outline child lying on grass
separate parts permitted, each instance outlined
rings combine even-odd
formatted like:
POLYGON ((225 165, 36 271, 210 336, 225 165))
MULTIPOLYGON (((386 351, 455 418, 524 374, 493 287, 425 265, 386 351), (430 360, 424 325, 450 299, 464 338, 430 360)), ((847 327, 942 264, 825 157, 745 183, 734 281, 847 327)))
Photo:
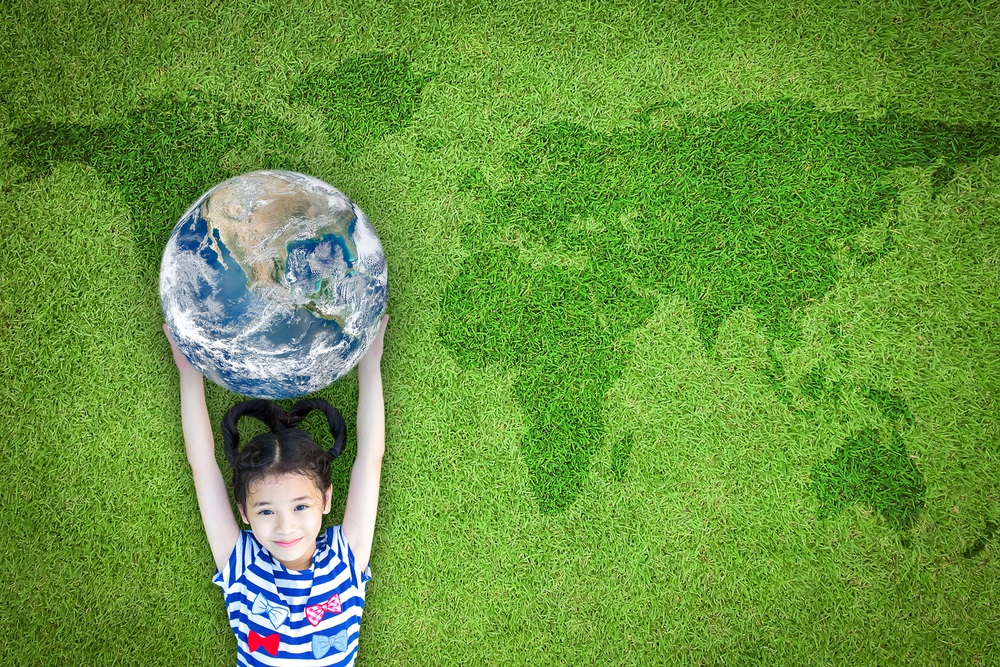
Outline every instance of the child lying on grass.
POLYGON ((384 407, 380 366, 387 316, 358 368, 357 457, 353 466, 343 522, 320 533, 322 518, 331 508, 331 463, 344 447, 347 432, 340 412, 321 399, 299 401, 287 413, 273 401, 253 400, 239 403, 227 412, 222 424, 225 454, 233 470, 233 491, 240 516, 251 529, 240 531, 232 511, 225 483, 215 458, 213 436, 205 402, 203 376, 185 359, 168 333, 180 378, 181 410, 184 439, 204 526, 217 568, 213 581, 223 589, 230 624, 236 637, 238 665, 353 665, 356 658, 376 515, 384 444, 384 407), (314 408, 323 412, 336 442, 330 452, 324 451, 298 425, 314 408), (237 423, 241 416, 255 417, 270 428, 240 449, 237 423))

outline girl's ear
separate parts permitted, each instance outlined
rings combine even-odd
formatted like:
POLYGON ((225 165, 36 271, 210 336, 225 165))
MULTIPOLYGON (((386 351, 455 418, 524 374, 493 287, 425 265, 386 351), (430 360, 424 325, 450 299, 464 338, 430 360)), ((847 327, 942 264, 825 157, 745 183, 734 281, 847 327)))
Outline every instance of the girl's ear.
POLYGON ((332 489, 332 483, 324 493, 325 499, 325 503, 323 511, 323 514, 327 514, 331 511, 332 489))
POLYGON ((249 521, 247 520, 246 515, 242 506, 237 505, 240 516, 242 520, 245 524, 249 525, 249 521))

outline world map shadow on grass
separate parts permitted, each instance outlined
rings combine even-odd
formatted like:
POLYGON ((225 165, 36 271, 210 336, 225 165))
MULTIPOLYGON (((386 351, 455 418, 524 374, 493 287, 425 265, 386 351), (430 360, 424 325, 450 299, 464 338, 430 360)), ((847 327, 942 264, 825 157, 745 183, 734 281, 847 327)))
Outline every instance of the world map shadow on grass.
MULTIPOLYGON (((114 124, 95 126, 37 121, 14 129, 9 146, 14 162, 26 169, 26 181, 46 175, 60 162, 79 162, 91 166, 104 180, 119 191, 132 213, 132 234, 145 260, 158 263, 174 223, 199 196, 216 184, 236 175, 229 164, 237 164, 241 170, 274 169, 310 172, 307 149, 321 138, 308 135, 286 120, 247 105, 226 104, 203 93, 187 92, 147 102, 114 124)), ((416 77, 402 58, 370 52, 347 60, 331 71, 315 69, 299 77, 284 103, 306 105, 322 117, 334 151, 346 160, 407 124, 417 108, 425 79, 416 77)))
POLYGON ((439 334, 445 346, 462 367, 509 373, 527 425, 520 446, 541 511, 557 512, 572 504, 589 473, 590 461, 605 435, 601 401, 633 352, 629 334, 651 314, 662 295, 680 296, 691 310, 706 351, 712 353, 721 323, 737 309, 750 308, 774 344, 792 349, 800 337, 800 308, 826 294, 838 279, 838 252, 865 265, 892 251, 890 226, 880 247, 853 247, 859 231, 876 228, 897 203, 898 193, 887 176, 901 167, 933 167, 936 190, 957 167, 1000 152, 1000 128, 990 125, 958 126, 923 120, 894 111, 873 120, 848 112, 830 113, 798 100, 745 105, 715 116, 687 118, 671 129, 648 126, 604 134, 564 121, 537 127, 503 157, 499 176, 489 179, 481 171, 470 172, 463 185, 476 196, 484 216, 464 221, 461 234, 467 255, 442 296, 439 334))
POLYGON ((419 77, 411 71, 409 62, 399 57, 392 57, 379 53, 369 53, 345 61, 335 71, 313 70, 303 75, 294 86, 287 100, 293 103, 305 103, 321 111, 328 138, 335 151, 344 159, 350 159, 375 140, 399 130, 408 123, 418 107, 423 87, 434 77, 433 73, 419 77))

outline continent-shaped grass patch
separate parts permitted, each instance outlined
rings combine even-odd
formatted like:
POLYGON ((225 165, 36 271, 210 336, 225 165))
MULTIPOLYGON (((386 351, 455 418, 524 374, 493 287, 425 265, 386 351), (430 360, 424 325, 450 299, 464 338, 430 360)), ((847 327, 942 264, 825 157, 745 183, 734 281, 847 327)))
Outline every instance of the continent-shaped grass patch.
POLYGON ((289 95, 289 102, 306 102, 322 113, 332 146, 341 157, 349 160, 372 141, 397 131, 406 125, 418 108, 423 87, 431 79, 431 75, 418 77, 411 71, 409 62, 401 57, 372 52, 343 62, 335 71, 319 70, 311 71, 301 77, 289 95))
MULTIPOLYGON (((132 213, 132 234, 140 250, 149 262, 158 262, 173 226, 187 208, 202 194, 217 183, 236 175, 227 161, 253 145, 255 153, 240 165, 241 170, 276 169, 310 172, 305 155, 314 138, 297 129, 292 123, 247 105, 223 103, 204 93, 186 92, 145 103, 118 122, 97 126, 39 121, 14 129, 9 146, 14 161, 26 169, 26 179, 42 177, 63 161, 90 164, 106 182, 118 189, 132 213)), ((325 119, 337 153, 349 159, 366 146, 399 129, 410 118, 419 102, 423 80, 412 75, 406 61, 374 52, 345 61, 332 71, 315 70, 303 75, 293 87, 286 101, 311 104, 325 119)))
MULTIPOLYGON (((464 223, 461 237, 467 256, 442 297, 440 338, 458 361, 469 368, 494 368, 513 375, 514 390, 528 424, 521 446, 540 508, 551 513, 571 504, 587 476, 591 457, 603 440, 602 400, 632 352, 628 334, 648 317, 662 295, 679 295, 692 311, 705 349, 711 353, 722 322, 737 309, 750 308, 774 342, 791 349, 798 343, 800 308, 824 296, 839 278, 837 253, 847 253, 858 232, 876 227, 897 202, 897 190, 886 176, 900 167, 936 167, 935 179, 944 178, 940 165, 958 166, 1000 152, 1000 128, 988 124, 965 127, 918 119, 892 110, 879 119, 864 119, 851 112, 827 113, 808 103, 786 100, 742 106, 715 116, 688 118, 671 128, 645 127, 604 134, 564 121, 536 127, 504 157, 498 179, 473 172, 464 183, 477 196, 483 215, 464 223)), ((859 262, 871 262, 870 251, 859 262)))
POLYGON ((819 503, 819 517, 824 518, 834 515, 853 503, 864 504, 883 517, 890 527, 901 532, 908 530, 914 523, 924 507, 926 488, 922 475, 906 451, 902 438, 896 429, 888 430, 889 435, 878 429, 866 429, 855 434, 830 457, 818 463, 812 470, 811 482, 819 503))

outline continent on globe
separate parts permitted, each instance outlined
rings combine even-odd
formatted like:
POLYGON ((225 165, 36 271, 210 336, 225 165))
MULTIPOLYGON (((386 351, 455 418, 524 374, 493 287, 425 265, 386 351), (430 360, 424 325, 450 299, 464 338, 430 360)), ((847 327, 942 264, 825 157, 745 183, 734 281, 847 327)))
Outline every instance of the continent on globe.
POLYGON ((721 324, 737 310, 749 309, 774 346, 790 349, 798 344, 803 306, 822 298, 838 281, 841 257, 865 266, 892 251, 893 223, 885 220, 898 201, 898 190, 889 175, 898 168, 925 168, 936 195, 961 166, 1000 153, 1000 127, 984 124, 964 126, 925 120, 890 109, 882 118, 863 118, 850 111, 826 112, 807 102, 779 100, 738 107, 713 116, 681 118, 675 127, 645 126, 604 134, 561 120, 534 128, 502 158, 500 178, 489 180, 474 171, 464 184, 477 199, 484 216, 465 220, 462 229, 463 261, 442 295, 440 333, 443 344, 463 367, 510 373, 514 394, 524 412, 526 429, 520 446, 541 511, 557 512, 573 502, 589 473, 590 460, 606 437, 602 401, 632 353, 629 333, 641 325, 667 294, 685 300, 707 352, 712 353, 721 324), (858 236, 871 231, 887 240, 873 247, 857 242, 858 236))
MULTIPOLYGON (((212 231, 207 240, 220 257, 224 254, 223 247, 227 248, 247 274, 248 282, 262 298, 285 307, 303 306, 317 309, 318 313, 338 320, 342 327, 347 323, 338 319, 338 314, 346 308, 345 304, 323 299, 300 302, 299 297, 313 290, 314 268, 322 271, 322 264, 336 263, 338 259, 329 253, 335 248, 341 252, 340 262, 355 262, 358 252, 349 228, 358 219, 356 206, 330 210, 327 193, 307 189, 290 178, 286 182, 266 171, 222 183, 204 203, 204 216, 212 231), (248 207, 245 190, 252 185, 259 186, 264 195, 248 207), (319 249, 322 242, 329 242, 330 248, 319 249), (322 239, 311 243, 308 239, 322 239)), ((338 279, 360 281, 359 275, 342 271, 338 279)))
POLYGON ((205 192, 178 221, 166 245, 161 264, 160 293, 165 321, 182 353, 207 377, 232 391, 261 398, 289 398, 320 390, 344 375, 361 359, 376 333, 387 304, 388 280, 385 258, 380 241, 364 213, 339 190, 311 176, 289 171, 257 171, 231 178, 205 192))

